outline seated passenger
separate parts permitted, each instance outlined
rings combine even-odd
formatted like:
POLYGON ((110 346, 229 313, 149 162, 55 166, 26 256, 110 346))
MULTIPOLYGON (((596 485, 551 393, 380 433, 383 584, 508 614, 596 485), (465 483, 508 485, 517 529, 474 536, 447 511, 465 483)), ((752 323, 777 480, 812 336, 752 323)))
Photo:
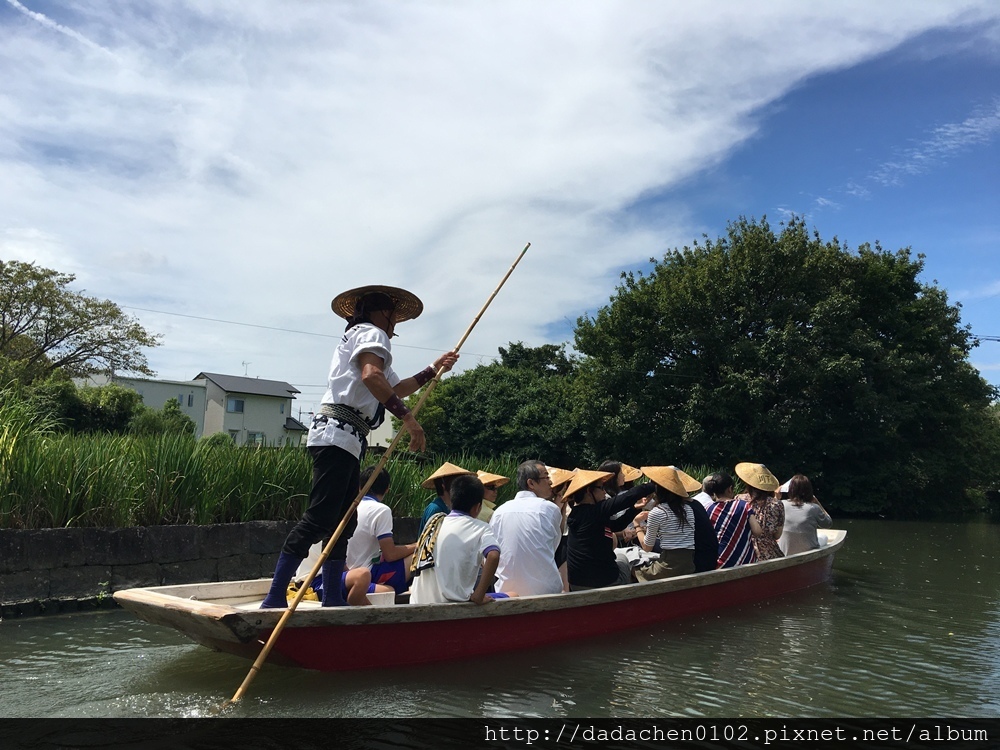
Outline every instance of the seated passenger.
MULTIPOLYGON (((377 589, 371 582, 371 572, 366 566, 350 569, 345 566, 339 581, 341 598, 348 606, 367 606, 371 604, 366 595, 373 592, 377 589)), ((308 556, 301 563, 287 592, 287 599, 292 599, 319 559, 323 550, 323 543, 316 543, 310 548, 308 556)), ((314 593, 310 595, 307 591, 302 600, 323 600, 324 589, 326 582, 322 573, 317 573, 310 586, 314 593)), ((323 605, 326 606, 346 606, 343 604, 323 605)))
MULTIPOLYGON (((621 492, 632 488, 636 482, 643 474, 640 470, 618 461, 606 460, 598 466, 597 471, 612 473, 612 477, 604 483, 604 488, 608 497, 614 497, 621 492)), ((623 548, 637 544, 634 525, 630 524, 615 532, 615 548, 623 548)))
POLYGON ((411 603, 418 604, 471 601, 477 604, 487 604, 495 598, 507 598, 508 594, 488 594, 500 557, 500 550, 489 525, 477 519, 484 495, 483 483, 474 475, 455 476, 451 486, 452 511, 439 522, 433 521, 427 534, 422 534, 417 559, 412 567, 416 568, 411 589, 411 603))
POLYGON ((482 509, 478 517, 482 521, 489 523, 496 508, 498 489, 509 482, 509 478, 479 470, 476 473, 478 477, 483 483, 485 492, 482 509))
POLYGON ((797 474, 789 482, 789 499, 782 501, 785 513, 785 530, 778 543, 786 556, 820 547, 816 528, 830 528, 833 520, 814 495, 810 480, 802 474, 797 474))
POLYGON ((648 483, 620 493, 613 498, 608 498, 603 485, 612 475, 608 472, 577 470, 565 492, 571 508, 568 520, 568 577, 571 591, 583 590, 632 583, 631 565, 617 558, 614 551, 614 532, 621 530, 631 522, 646 503, 646 499, 655 489, 655 484, 648 483))
POLYGON ((431 516, 439 513, 449 513, 451 509, 450 494, 450 486, 454 478, 461 475, 469 475, 473 473, 446 461, 420 485, 425 489, 434 489, 436 493, 424 510, 418 530, 418 536, 423 530, 431 516))
POLYGON ((763 532, 748 502, 734 499, 732 477, 727 474, 720 473, 712 476, 713 498, 715 502, 709 507, 708 513, 716 532, 719 553, 717 567, 721 569, 756 562, 756 556, 751 540, 751 535, 758 536, 763 532))
POLYGON ((519 491, 513 498, 500 505, 493 514, 490 525, 501 550, 495 589, 502 592, 515 591, 522 596, 560 593, 564 588, 556 560, 556 551, 562 539, 562 510, 552 499, 551 479, 546 466, 539 460, 524 461, 518 468, 516 480, 519 491))
POLYGON ((760 561, 783 557, 778 541, 782 534, 784 522, 784 510, 781 502, 776 496, 780 484, 771 472, 763 464, 749 463, 740 463, 734 468, 737 474, 747 487, 747 493, 739 495, 736 500, 748 500, 763 533, 759 536, 754 536, 752 541, 757 560, 760 561))
POLYGON ((568 550, 568 516, 570 508, 565 496, 565 491, 575 471, 567 470, 555 467, 547 466, 552 486, 553 496, 553 501, 560 510, 561 517, 561 539, 555 554, 555 562, 558 568, 562 582, 562 592, 569 592, 569 588, 567 564, 568 550))
POLYGON ((717 556, 717 544, 713 527, 702 506, 688 497, 688 493, 701 488, 701 484, 677 468, 671 467, 643 467, 642 472, 656 484, 655 497, 657 504, 652 510, 640 513, 635 521, 640 546, 647 552, 658 551, 659 558, 634 570, 638 579, 648 581, 714 569, 717 556), (707 558, 707 563, 696 564, 707 558))
MULTIPOLYGON (((349 541, 347 551, 347 565, 349 569, 368 567, 373 585, 368 593, 393 591, 397 594, 403 593, 408 587, 408 567, 406 558, 413 554, 416 544, 397 545, 394 541, 392 511, 382 501, 390 486, 390 475, 386 469, 382 469, 357 508, 357 527, 349 541)), ((360 486, 365 486, 374 471, 374 466, 365 469, 360 475, 360 486)))
POLYGON ((701 490, 694 495, 692 499, 698 502, 707 510, 714 501, 712 497, 711 484, 712 477, 716 475, 713 474, 705 477, 701 486, 701 490))

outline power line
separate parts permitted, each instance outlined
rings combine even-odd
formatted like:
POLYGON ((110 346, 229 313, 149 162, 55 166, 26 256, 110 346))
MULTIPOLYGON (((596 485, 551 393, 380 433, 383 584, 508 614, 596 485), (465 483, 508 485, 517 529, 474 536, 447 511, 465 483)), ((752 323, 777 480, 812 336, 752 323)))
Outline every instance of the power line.
MULTIPOLYGON (((120 305, 122 308, 193 319, 205 321, 263 329, 286 333, 291 333, 337 339, 343 334, 328 334, 269 326, 186 314, 156 310, 125 305, 120 305)), ((447 350, 438 348, 424 347, 394 343, 392 348, 405 348, 437 352, 443 352, 447 350)), ((497 359, 492 355, 478 354, 465 351, 465 355, 497 359)))

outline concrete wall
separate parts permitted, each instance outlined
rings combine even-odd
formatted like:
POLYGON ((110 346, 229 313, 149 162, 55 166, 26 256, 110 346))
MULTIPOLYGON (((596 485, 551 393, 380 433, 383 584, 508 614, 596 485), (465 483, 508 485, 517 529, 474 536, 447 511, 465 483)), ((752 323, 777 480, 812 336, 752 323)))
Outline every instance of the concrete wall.
MULTIPOLYGON (((270 577, 281 546, 295 522, 251 522, 202 526, 159 526, 116 529, 98 528, 72 528, 25 530, 0 529, 0 619, 4 618, 114 606, 111 593, 125 588, 270 577)), ((393 523, 397 543, 414 542, 419 519, 400 518, 393 523)))

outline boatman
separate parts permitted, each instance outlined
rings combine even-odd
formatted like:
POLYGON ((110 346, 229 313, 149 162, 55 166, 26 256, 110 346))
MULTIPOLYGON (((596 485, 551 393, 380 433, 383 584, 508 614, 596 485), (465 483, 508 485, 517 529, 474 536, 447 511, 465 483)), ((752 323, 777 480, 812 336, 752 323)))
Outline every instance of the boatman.
MULTIPOLYGON (((312 419, 306 444, 313 461, 313 477, 309 508, 285 540, 269 591, 260 608, 286 608, 286 587, 313 543, 329 538, 350 507, 359 490, 360 461, 367 446, 367 435, 384 421, 385 410, 398 417, 409 434, 411 451, 419 452, 425 449, 424 431, 402 400, 432 380, 437 370, 450 371, 459 356, 452 350, 412 377, 402 380, 391 370, 390 340, 398 323, 419 317, 424 306, 414 294, 396 287, 373 285, 342 292, 330 303, 334 312, 347 320, 346 331, 333 356, 326 390, 320 410, 312 419)), ((339 580, 345 567, 347 545, 357 520, 352 518, 343 531, 322 569, 324 580, 339 580)), ((346 605, 339 586, 324 586, 323 606, 346 605)))

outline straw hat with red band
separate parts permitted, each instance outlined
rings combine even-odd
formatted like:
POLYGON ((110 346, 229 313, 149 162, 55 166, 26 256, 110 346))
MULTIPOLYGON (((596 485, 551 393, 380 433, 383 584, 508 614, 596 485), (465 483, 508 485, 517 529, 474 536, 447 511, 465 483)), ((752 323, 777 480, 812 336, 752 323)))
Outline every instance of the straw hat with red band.
POLYGON ((642 473, 656 484, 681 497, 687 497, 691 492, 701 489, 701 484, 682 471, 672 466, 657 466, 655 467, 641 467, 642 473))
POLYGON ((762 464, 746 462, 743 462, 736 465, 735 472, 740 479, 749 486, 763 491, 772 492, 779 488, 780 483, 767 467, 762 464))
MULTIPOLYGON (((417 318, 422 312, 424 306, 418 297, 409 291, 396 287, 380 285, 369 285, 342 292, 331 301, 331 309, 339 316, 346 319, 352 318, 357 312, 358 303, 368 295, 383 295, 391 300, 395 323, 417 318)), ((371 309, 386 309, 381 306, 371 309)))
POLYGON ((476 473, 478 477, 484 486, 498 488, 507 484, 511 480, 507 477, 479 470, 476 473))
POLYGON ((446 462, 440 467, 421 484, 421 487, 427 489, 435 489, 434 482, 437 479, 441 479, 453 476, 464 475, 472 475, 474 472, 469 471, 448 462, 446 462))
POLYGON ((577 469, 574 473, 564 494, 567 498, 578 491, 596 483, 603 483, 615 475, 609 472, 605 472, 589 470, 577 469))

